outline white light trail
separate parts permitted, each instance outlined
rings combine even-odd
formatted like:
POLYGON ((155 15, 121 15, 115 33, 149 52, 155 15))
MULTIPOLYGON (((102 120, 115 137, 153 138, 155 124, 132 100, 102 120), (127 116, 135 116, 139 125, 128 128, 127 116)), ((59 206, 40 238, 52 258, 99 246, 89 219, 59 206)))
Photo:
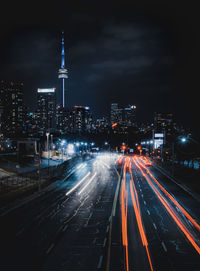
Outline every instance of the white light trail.
POLYGON ((95 173, 87 183, 80 191, 78 194, 79 195, 85 190, 95 177, 97 173, 95 173))
POLYGON ((84 168, 87 166, 85 165, 87 164, 84 163, 80 164, 78 167, 77 165, 77 169, 84 168))
POLYGON ((91 173, 92 172, 88 172, 77 184, 66 193, 66 196, 72 193, 77 187, 81 185, 81 184, 91 173))
POLYGON ((110 168, 110 166, 105 163, 106 162, 101 161, 101 163, 107 167, 109 170, 110 168))

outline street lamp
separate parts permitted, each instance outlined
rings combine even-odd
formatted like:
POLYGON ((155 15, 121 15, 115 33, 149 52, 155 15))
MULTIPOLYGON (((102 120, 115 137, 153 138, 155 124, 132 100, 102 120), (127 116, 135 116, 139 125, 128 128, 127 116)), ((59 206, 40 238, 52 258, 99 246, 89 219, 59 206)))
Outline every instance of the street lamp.
POLYGON ((47 132, 46 131, 47 141, 47 151, 48 165, 48 176, 49 174, 49 134, 51 133, 47 132))
POLYGON ((187 139, 186 137, 182 137, 181 140, 182 143, 184 143, 188 140, 187 139))
POLYGON ((64 145, 66 144, 66 140, 62 140, 61 142, 62 152, 62 162, 64 159, 64 145))

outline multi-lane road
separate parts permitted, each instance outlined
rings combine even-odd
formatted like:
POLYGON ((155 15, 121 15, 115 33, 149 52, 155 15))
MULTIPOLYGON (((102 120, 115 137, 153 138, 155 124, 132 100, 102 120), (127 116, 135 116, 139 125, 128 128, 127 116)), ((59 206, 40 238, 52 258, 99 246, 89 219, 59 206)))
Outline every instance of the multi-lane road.
POLYGON ((0 215, 0 235, 1 245, 0 270, 16 270, 27 271, 40 270, 44 271, 59 270, 147 270, 200 270, 200 223, 199 202, 198 198, 185 188, 175 182, 161 170, 155 167, 147 158, 140 156, 119 156, 107 153, 98 155, 75 165, 72 169, 64 174, 62 179, 56 181, 43 191, 40 196, 27 200, 17 208, 5 209, 0 215))

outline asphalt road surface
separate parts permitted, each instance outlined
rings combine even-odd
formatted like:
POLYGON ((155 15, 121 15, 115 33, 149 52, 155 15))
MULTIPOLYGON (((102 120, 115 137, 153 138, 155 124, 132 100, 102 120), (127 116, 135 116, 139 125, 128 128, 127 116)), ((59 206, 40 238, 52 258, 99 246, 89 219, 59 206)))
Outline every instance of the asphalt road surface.
POLYGON ((0 235, 1 245, 0 270, 40 271, 63 270, 146 270, 186 270, 195 271, 200 270, 200 222, 199 201, 190 191, 176 183, 161 170, 152 165, 148 158, 136 156, 119 156, 107 153, 95 156, 95 157, 77 164, 69 171, 64 174, 62 179, 58 180, 43 191, 39 197, 26 202, 18 208, 5 211, 0 214, 0 235))

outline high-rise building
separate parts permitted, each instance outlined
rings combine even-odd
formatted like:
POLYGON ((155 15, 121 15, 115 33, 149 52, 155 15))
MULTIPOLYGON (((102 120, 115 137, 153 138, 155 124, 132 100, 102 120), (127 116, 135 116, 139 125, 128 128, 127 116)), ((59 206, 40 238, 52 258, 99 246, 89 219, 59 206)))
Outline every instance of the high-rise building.
POLYGON ((128 127, 134 127, 136 124, 136 106, 134 105, 129 105, 129 107, 124 108, 124 125, 128 127))
POLYGON ((172 113, 166 113, 156 112, 154 118, 154 131, 158 133, 161 132, 165 133, 166 137, 168 135, 173 135, 175 131, 175 124, 174 117, 172 113))
POLYGON ((82 133, 86 133, 91 131, 92 123, 92 119, 90 111, 90 108, 87 106, 74 106, 73 111, 73 122, 74 132, 77 133, 81 134, 82 133))
POLYGON ((1 120, 0 128, 0 132, 6 136, 7 137, 16 138, 24 135, 25 133, 25 107, 23 101, 23 83, 19 83, 0 81, 0 122, 1 120))
POLYGON ((104 117, 97 119, 96 122, 96 132, 103 133, 105 133, 108 129, 108 122, 106 118, 104 117))
POLYGON ((73 133, 73 111, 69 109, 64 108, 61 106, 59 104, 56 108, 56 128, 57 132, 63 135, 64 134, 73 133))
POLYGON ((123 122, 123 109, 122 109, 118 107, 118 103, 112 103, 111 106, 111 113, 110 115, 111 125, 115 123, 122 124, 123 122))
POLYGON ((26 121, 26 131, 27 137, 37 137, 38 135, 38 126, 37 128, 38 117, 37 113, 33 112, 27 112, 26 121))
POLYGON ((62 79, 62 91, 61 95, 58 95, 61 97, 61 101, 60 106, 61 104, 64 109, 66 105, 65 85, 65 81, 68 77, 67 73, 67 69, 65 67, 65 56, 64 39, 64 32, 62 32, 62 38, 61 43, 62 47, 61 52, 61 66, 58 72, 58 78, 61 79, 62 79))
POLYGON ((39 132, 41 135, 45 135, 46 132, 52 132, 55 130, 56 126, 56 93, 55 88, 42 89, 38 88, 37 93, 37 124, 39 132))

